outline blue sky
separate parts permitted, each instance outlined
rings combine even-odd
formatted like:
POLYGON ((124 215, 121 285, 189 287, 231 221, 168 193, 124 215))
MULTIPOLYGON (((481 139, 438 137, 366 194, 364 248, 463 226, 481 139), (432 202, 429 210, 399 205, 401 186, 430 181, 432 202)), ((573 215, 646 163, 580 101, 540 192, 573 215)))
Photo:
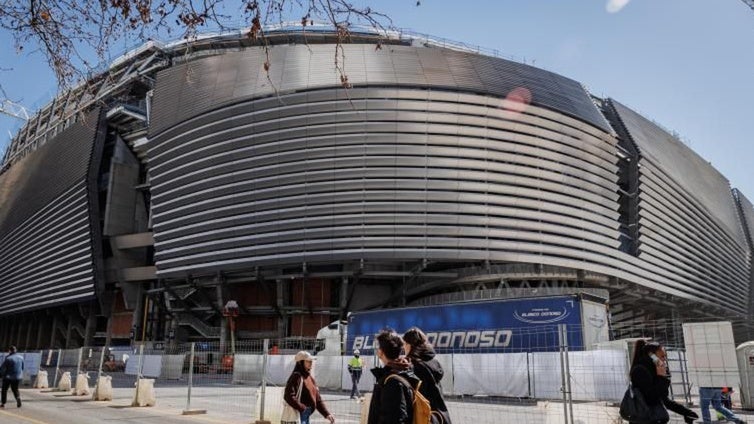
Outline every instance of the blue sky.
MULTIPOLYGON (((558 73, 583 83, 595 95, 614 98, 664 126, 679 133, 690 147, 711 163, 750 199, 754 202, 754 181, 749 170, 754 164, 754 137, 751 122, 754 118, 754 12, 740 0, 619 0, 626 4, 618 12, 608 12, 608 3, 617 0, 475 0, 465 1, 421 0, 421 6, 410 0, 370 1, 374 8, 389 13, 397 27, 499 51, 501 55, 558 73)), ((13 70, 0 71, 0 82, 10 97, 33 109, 44 105, 56 92, 55 81, 39 55, 16 55, 8 34, 0 33, 0 68, 13 70)), ((15 131, 21 124, 0 114, 0 147, 9 140, 8 131, 15 131)), ((121 54, 125 46, 120 46, 114 55, 121 54)))

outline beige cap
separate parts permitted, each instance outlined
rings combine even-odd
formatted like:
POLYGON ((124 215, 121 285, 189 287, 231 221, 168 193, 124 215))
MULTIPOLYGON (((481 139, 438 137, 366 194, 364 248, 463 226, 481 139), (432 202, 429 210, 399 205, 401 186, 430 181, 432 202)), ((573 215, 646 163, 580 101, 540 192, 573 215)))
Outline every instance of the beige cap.
POLYGON ((306 351, 299 351, 295 356, 294 361, 297 362, 304 360, 308 361, 312 361, 316 360, 316 357, 315 357, 308 352, 306 351))

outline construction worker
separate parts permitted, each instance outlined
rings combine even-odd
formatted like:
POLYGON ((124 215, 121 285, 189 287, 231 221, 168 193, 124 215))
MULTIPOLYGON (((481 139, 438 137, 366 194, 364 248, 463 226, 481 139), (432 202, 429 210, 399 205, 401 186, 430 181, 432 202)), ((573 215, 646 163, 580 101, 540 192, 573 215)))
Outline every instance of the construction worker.
POLYGON ((348 365, 348 370, 351 375, 352 383, 352 389, 350 398, 354 399, 361 396, 358 386, 362 373, 363 363, 360 357, 360 352, 357 348, 353 352, 353 357, 349 360, 348 365))

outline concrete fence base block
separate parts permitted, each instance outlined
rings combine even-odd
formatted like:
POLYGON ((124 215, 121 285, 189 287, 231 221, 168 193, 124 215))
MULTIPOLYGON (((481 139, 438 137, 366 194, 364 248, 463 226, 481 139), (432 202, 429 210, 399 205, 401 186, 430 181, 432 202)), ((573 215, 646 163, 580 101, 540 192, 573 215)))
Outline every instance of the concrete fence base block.
POLYGON ((182 415, 197 415, 206 414, 207 412, 206 410, 202 409, 187 409, 189 410, 184 410, 182 411, 182 415))
POLYGON ((136 383, 136 391, 132 406, 144 407, 145 406, 153 406, 156 404, 156 400, 154 388, 154 379, 141 379, 136 383))
POLYGON ((267 420, 257 420, 253 423, 256 424, 271 424, 271 422, 267 420))

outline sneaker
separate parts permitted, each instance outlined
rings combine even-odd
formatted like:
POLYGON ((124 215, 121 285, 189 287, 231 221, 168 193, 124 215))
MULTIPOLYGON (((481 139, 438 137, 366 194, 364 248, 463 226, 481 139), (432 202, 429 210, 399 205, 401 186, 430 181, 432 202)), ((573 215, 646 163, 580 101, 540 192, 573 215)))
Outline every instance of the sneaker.
POLYGON ((21 408, 22 405, 22 401, 19 399, 17 399, 17 408, 21 408))

